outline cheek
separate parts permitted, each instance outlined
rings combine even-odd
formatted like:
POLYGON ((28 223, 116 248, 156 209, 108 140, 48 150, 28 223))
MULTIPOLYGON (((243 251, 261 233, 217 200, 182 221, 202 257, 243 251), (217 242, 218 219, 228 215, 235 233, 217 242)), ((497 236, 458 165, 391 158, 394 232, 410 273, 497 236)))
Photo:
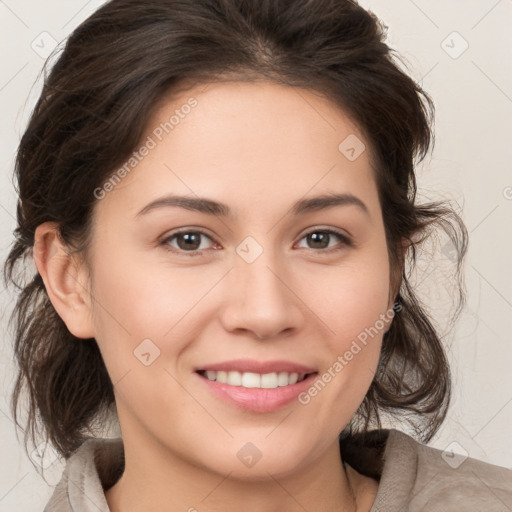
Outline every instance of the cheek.
POLYGON ((318 377, 299 399, 305 410, 304 414, 316 420, 329 434, 324 434, 324 439, 332 439, 351 419, 363 400, 372 382, 379 359, 383 334, 388 327, 381 318, 387 311, 389 286, 387 261, 376 258, 371 265, 361 262, 355 265, 341 269, 331 281, 330 286, 324 288, 322 296, 319 288, 312 300, 314 304, 321 305, 321 310, 314 310, 330 330, 325 330, 326 335, 322 339, 322 363, 318 377))
MULTIPOLYGON (((115 250, 115 244, 109 247, 104 246, 102 253, 93 264, 93 288, 94 326, 97 340, 113 381, 124 374, 128 369, 141 366, 136 357, 139 345, 147 339, 152 340, 156 347, 152 352, 164 352, 172 357, 176 356, 186 345, 187 337, 180 335, 187 326, 200 321, 196 313, 200 308, 196 307, 212 286, 212 273, 198 267, 195 269, 174 267, 170 268, 164 261, 150 264, 135 251, 128 254, 115 250)), ((153 347, 146 342, 146 346, 153 347)))
MULTIPOLYGON (((156 289, 151 278, 137 262, 133 255, 126 255, 112 247, 104 246, 100 254, 98 254, 93 265, 92 291, 93 299, 95 336, 110 374, 113 383, 137 362, 133 351, 146 339, 157 339, 165 328, 163 314, 158 305, 162 310, 160 291, 156 289)), ((172 318, 168 317, 167 329, 169 329, 172 318)))
POLYGON ((372 260, 372 264, 363 263, 342 269, 331 282, 329 287, 324 288, 323 293, 312 298, 312 303, 322 305, 322 309, 317 312, 329 329, 330 335, 325 337, 329 357, 323 370, 325 374, 325 381, 337 381, 331 390, 333 402, 338 400, 342 392, 345 405, 348 396, 356 405, 362 400, 372 380, 379 359, 383 334, 388 328, 394 312, 388 309, 389 285, 389 266, 386 258, 377 258, 372 260))
POLYGON ((321 305, 323 317, 333 333, 333 339, 339 344, 338 348, 343 348, 346 344, 371 328, 383 329, 381 315, 386 313, 388 305, 389 291, 389 266, 385 257, 365 264, 352 265, 341 269, 331 277, 329 285, 318 290, 316 296, 312 298, 312 304, 321 305))

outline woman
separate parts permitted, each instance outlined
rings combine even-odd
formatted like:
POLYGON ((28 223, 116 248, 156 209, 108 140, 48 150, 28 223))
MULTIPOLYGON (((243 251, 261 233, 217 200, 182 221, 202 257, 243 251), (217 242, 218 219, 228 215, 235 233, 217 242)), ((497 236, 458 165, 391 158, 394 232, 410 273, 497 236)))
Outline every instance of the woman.
POLYGON ((28 432, 48 439, 68 463, 45 511, 92 510, 328 510, 347 511, 450 510, 501 510, 512 505, 510 471, 471 458, 455 465, 440 451, 426 446, 445 418, 450 396, 450 373, 440 339, 407 280, 408 270, 431 231, 441 227, 453 242, 459 272, 467 244, 467 231, 457 214, 444 203, 416 204, 414 166, 430 149, 433 106, 427 94, 395 64, 377 19, 353 2, 336 0, 198 0, 193 2, 110 0, 72 34, 51 72, 19 148, 16 169, 19 191, 17 239, 4 266, 6 279, 14 282, 14 266, 28 254, 33 256, 38 273, 23 284, 15 313, 18 377, 13 398, 13 414, 26 387, 29 400, 28 432), (417 438, 380 424, 383 414, 411 423, 417 438), (111 422, 119 422, 121 438, 103 438, 111 422))

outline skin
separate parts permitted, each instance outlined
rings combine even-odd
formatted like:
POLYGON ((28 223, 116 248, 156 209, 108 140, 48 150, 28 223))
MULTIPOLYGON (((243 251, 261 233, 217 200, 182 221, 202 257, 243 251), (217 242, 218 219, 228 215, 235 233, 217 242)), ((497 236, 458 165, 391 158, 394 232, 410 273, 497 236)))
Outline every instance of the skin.
POLYGON ((391 281, 383 220, 370 159, 369 145, 356 126, 336 105, 314 92, 270 83, 225 82, 195 87, 163 102, 153 115, 142 141, 193 95, 199 104, 95 207, 92 242, 87 261, 67 254, 51 223, 38 226, 34 258, 54 306, 74 336, 96 339, 114 386, 118 414, 125 448, 126 468, 121 480, 105 493, 112 511, 202 510, 229 511, 369 510, 377 492, 377 482, 341 464, 337 436, 359 407, 375 374, 385 327, 305 406, 296 401, 270 413, 247 412, 214 396, 193 371, 197 366, 233 359, 288 360, 317 368, 320 376, 348 349, 359 334, 392 307, 396 292, 391 281), (231 219, 169 206, 135 217, 149 202, 169 193, 214 199, 229 206, 236 215, 231 219), (366 203, 368 214, 351 204, 293 216, 288 211, 296 200, 332 192, 351 193, 366 203), (190 257, 182 240, 168 238, 180 227, 207 232, 201 239, 201 253, 190 257), (352 133, 365 143, 367 149, 352 162, 337 148, 352 133), (235 251, 247 236, 253 237, 264 252, 250 264, 235 251), (161 352, 149 366, 143 365, 133 352, 148 337, 161 352), (351 236, 351 246, 332 234, 322 249, 305 235, 331 228, 351 236), (263 456, 253 467, 245 467, 236 454, 247 442, 253 443, 263 456))

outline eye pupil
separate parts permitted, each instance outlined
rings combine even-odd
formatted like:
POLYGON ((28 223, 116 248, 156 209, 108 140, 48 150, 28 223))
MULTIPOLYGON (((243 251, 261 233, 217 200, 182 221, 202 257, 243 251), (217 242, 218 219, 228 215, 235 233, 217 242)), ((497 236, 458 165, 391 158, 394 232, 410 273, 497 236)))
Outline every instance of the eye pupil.
POLYGON ((177 235, 177 239, 178 245, 181 249, 189 249, 196 250, 200 245, 200 239, 201 235, 198 233, 183 233, 177 235), (185 241, 185 244, 180 243, 180 241, 185 241))
POLYGON ((328 247, 329 237, 330 236, 328 233, 316 232, 314 233, 310 233, 308 236, 308 241, 313 243, 313 248, 323 248, 328 247), (314 245, 316 244, 321 244, 319 245, 314 245))

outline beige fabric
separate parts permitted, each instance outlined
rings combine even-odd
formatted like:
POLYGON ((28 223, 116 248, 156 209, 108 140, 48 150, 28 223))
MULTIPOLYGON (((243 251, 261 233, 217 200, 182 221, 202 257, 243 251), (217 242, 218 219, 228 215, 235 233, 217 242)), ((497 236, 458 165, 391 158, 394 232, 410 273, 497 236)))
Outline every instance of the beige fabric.
POLYGON ((419 443, 409 436, 397 431, 392 431, 386 446, 384 465, 377 496, 371 512, 501 512, 512 512, 512 471, 507 469, 470 458, 465 459, 459 466, 455 467, 460 460, 452 460, 448 457, 443 458, 442 451, 419 443))
MULTIPOLYGON (((417 442, 405 433, 394 430, 373 431, 367 436, 358 440, 343 440, 340 444, 343 459, 353 468, 379 480, 378 493, 370 512, 512 512, 512 470, 468 458, 463 461, 448 457, 443 458, 441 451, 417 442)), ((62 476, 44 512, 110 512, 103 492, 119 478, 124 466, 122 439, 89 439, 69 458, 62 476)))

